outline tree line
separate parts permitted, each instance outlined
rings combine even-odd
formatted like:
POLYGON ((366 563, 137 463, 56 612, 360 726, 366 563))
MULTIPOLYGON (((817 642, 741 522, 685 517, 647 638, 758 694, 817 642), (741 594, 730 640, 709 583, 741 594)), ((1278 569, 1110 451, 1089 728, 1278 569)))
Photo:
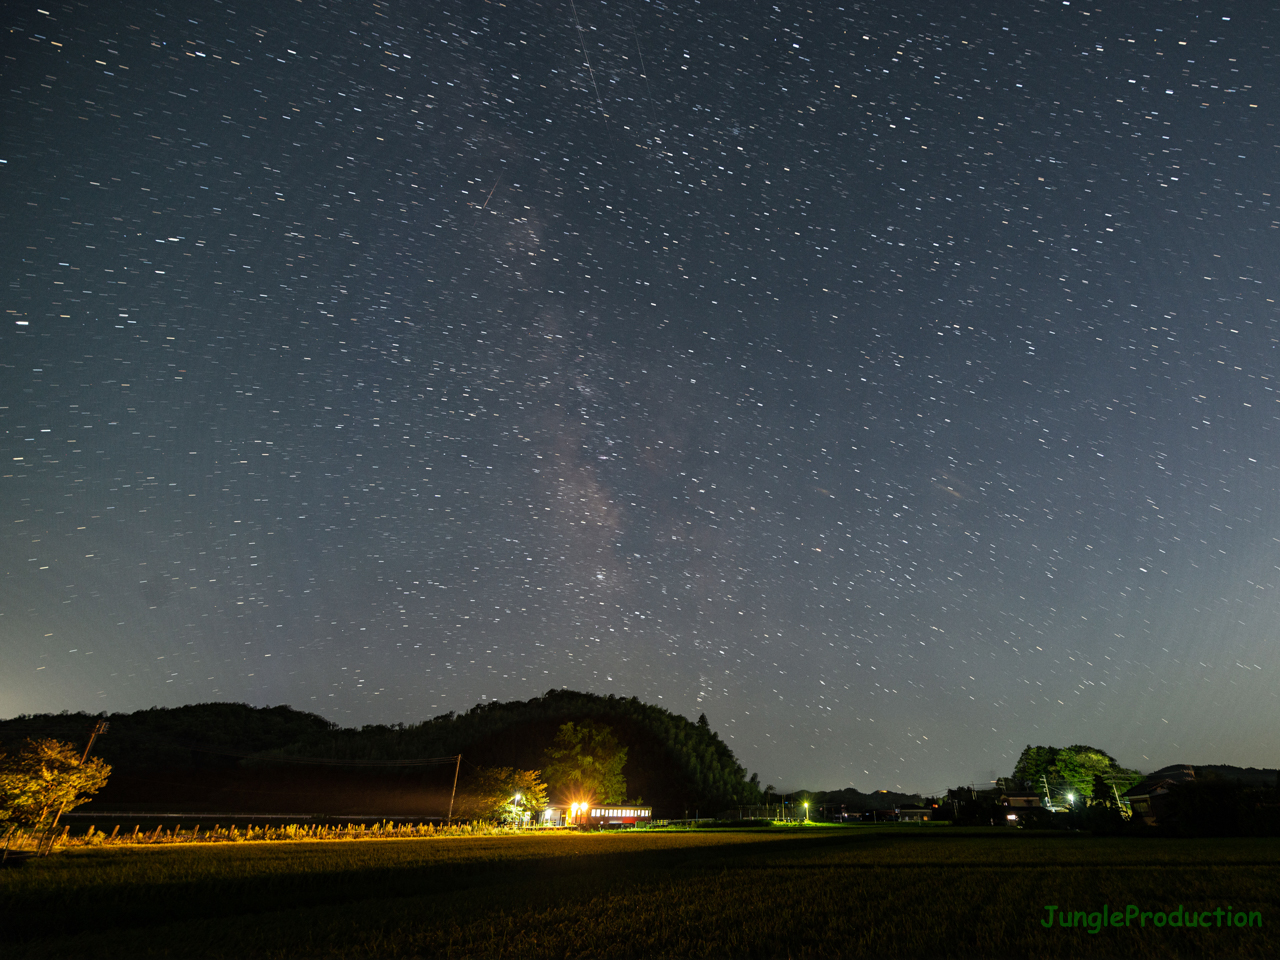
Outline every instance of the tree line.
MULTIPOLYGON (((553 690, 531 700, 480 704, 462 713, 448 713, 413 724, 376 724, 343 729, 317 715, 282 706, 258 709, 244 704, 210 703, 110 715, 111 733, 94 750, 121 775, 120 790, 177 770, 202 771, 215 778, 221 770, 268 770, 277 762, 281 779, 302 760, 377 764, 462 755, 462 782, 466 784, 478 768, 547 771, 547 752, 565 723, 604 725, 627 751, 621 772, 630 795, 619 799, 643 799, 660 816, 679 816, 685 808, 716 812, 761 801, 758 777, 747 772, 703 715, 696 722, 634 698, 602 696, 566 690, 553 690)), ((87 713, 24 716, 0 722, 0 743, 14 744, 35 736, 79 743, 95 719, 87 713)), ((411 774, 370 766, 368 778, 407 779, 411 774)), ((450 793, 447 782, 442 788, 446 804, 450 793)))
POLYGON ((479 765, 542 770, 546 750, 565 723, 590 721, 607 726, 628 751, 624 773, 633 795, 627 799, 641 798, 673 815, 685 805, 715 811, 761 801, 758 777, 750 776, 702 714, 696 722, 635 698, 596 695, 566 690, 553 690, 531 700, 480 704, 461 714, 447 713, 415 725, 369 725, 356 730, 333 729, 280 750, 282 756, 307 754, 349 760, 388 760, 412 757, 461 754, 479 765))

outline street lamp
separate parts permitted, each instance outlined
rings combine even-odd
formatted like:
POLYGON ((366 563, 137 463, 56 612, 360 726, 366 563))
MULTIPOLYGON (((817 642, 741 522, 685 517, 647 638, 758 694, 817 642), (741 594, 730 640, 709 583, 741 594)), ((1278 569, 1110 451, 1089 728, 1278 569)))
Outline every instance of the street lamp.
POLYGON ((805 820, 808 821, 808 814, 809 802, 805 801, 803 805, 805 809, 805 820))

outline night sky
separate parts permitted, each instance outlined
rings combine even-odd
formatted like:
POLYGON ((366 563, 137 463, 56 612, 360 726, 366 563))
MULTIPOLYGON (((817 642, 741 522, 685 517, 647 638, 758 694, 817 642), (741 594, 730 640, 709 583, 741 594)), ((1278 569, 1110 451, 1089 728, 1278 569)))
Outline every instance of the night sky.
POLYGON ((216 700, 293 705, 346 725, 405 722, 562 687, 638 698, 711 723, 748 768, 779 787, 931 790, 1007 774, 1026 743, 1093 743, 1143 771, 1174 762, 1280 765, 1280 353, 1280 219, 1273 194, 1280 151, 1280 37, 1239 3, 720 2, 48 2, 6 4, 0 102, 0 243, 6 284, 0 354, 0 712, 115 711, 216 700))

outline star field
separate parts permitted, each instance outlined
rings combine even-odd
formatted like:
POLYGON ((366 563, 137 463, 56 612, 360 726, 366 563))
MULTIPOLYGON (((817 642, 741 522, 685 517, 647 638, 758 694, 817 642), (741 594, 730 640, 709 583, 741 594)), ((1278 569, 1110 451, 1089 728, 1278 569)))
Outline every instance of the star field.
POLYGON ((126 709, 214 700, 293 704, 346 724, 404 722, 561 686, 641 698, 710 721, 747 767, 780 787, 928 790, 1008 774, 1025 743, 1094 743, 1141 770, 1176 762, 1277 766, 1280 485, 1276 29, 1233 4, 748 3, 206 2, 22 5, 6 10, 0 129, 0 240, 6 284, 0 351, 0 713, 126 709))

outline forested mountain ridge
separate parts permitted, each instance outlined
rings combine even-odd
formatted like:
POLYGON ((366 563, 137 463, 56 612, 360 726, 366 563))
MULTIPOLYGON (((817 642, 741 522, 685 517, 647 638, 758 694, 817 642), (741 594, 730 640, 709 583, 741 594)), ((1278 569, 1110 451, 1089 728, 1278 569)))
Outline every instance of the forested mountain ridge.
MULTIPOLYGON (((115 768, 117 787, 107 786, 100 802, 109 802, 128 786, 129 803, 143 795, 148 780, 163 775, 168 786, 178 783, 169 775, 182 771, 202 772, 201 789, 210 797, 209 777, 221 770, 267 779, 269 768, 280 767, 279 779, 302 776, 301 760, 386 763, 462 754, 464 778, 479 765, 540 769, 546 748, 563 722, 591 719, 610 726, 629 752, 624 772, 630 797, 654 804, 658 816, 678 817, 698 809, 705 815, 741 804, 759 803, 758 785, 702 716, 696 723, 665 709, 632 699, 555 689, 531 700, 480 704, 461 714, 448 713, 419 723, 342 728, 321 717, 284 706, 257 708, 242 704, 210 703, 109 715, 110 731, 94 743, 94 752, 115 768)), ((29 737, 52 737, 83 745, 96 718, 86 713, 23 716, 0 722, 0 750, 11 751, 29 737)), ((378 777, 376 768, 349 768, 347 776, 378 777)), ((183 799, 170 793, 170 805, 183 799)))
POLYGON ((665 806, 686 803, 707 810, 758 802, 759 792, 755 776, 749 779, 733 753, 702 716, 697 723, 635 698, 603 696, 567 690, 551 690, 542 696, 525 701, 497 702, 476 705, 463 714, 445 714, 415 725, 371 725, 358 730, 334 729, 282 749, 281 755, 348 760, 392 760, 460 754, 470 763, 538 769, 544 753, 562 722, 591 719, 610 725, 621 742, 629 748, 629 759, 624 771, 631 795, 665 806))
MULTIPOLYGON (((158 707, 103 716, 110 724, 109 732, 96 740, 92 752, 112 765, 114 770, 132 772, 157 768, 233 765, 245 757, 313 739, 339 728, 316 714, 299 711, 287 706, 256 708, 246 704, 213 702, 169 708, 158 707)), ((26 739, 49 737, 83 746, 99 717, 83 712, 65 713, 28 715, 0 721, 0 749, 11 751, 26 739)))
POLYGON ((840 790, 813 792, 812 796, 814 805, 825 805, 829 807, 840 805, 848 812, 869 812, 875 810, 884 810, 904 806, 914 806, 925 802, 921 795, 884 790, 871 793, 864 793, 854 788, 845 788, 840 790))

